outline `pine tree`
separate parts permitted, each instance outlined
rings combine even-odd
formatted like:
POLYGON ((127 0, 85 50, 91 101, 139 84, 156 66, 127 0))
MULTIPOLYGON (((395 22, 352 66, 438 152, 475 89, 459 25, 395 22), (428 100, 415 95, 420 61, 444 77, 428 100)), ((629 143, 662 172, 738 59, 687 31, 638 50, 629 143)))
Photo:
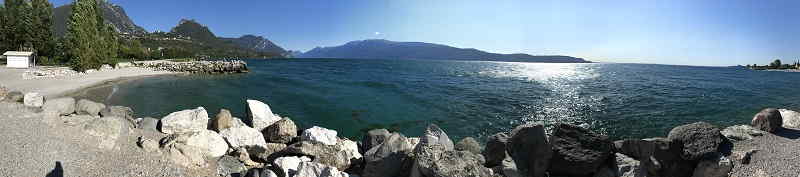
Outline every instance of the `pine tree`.
POLYGON ((3 52, 7 50, 7 32, 5 32, 6 21, 5 16, 5 6, 2 4, 0 4, 0 52, 3 52))
POLYGON ((32 39, 33 35, 32 28, 32 23, 30 10, 31 8, 29 3, 24 0, 5 0, 4 3, 5 7, 4 12, 3 33, 5 34, 5 38, 4 42, 6 46, 6 50, 29 50, 32 46, 32 39))
POLYGON ((74 70, 82 72, 89 69, 95 69, 100 68, 101 64, 99 57, 101 55, 97 49, 101 45, 98 40, 103 41, 97 30, 98 23, 95 10, 96 2, 95 0, 76 0, 73 4, 72 9, 72 13, 68 21, 66 39, 63 45, 67 47, 66 56, 69 60, 69 64, 74 70))
POLYGON ((45 0, 33 0, 31 1, 32 35, 32 43, 34 48, 36 49, 37 55, 42 56, 51 56, 52 58, 54 48, 53 29, 53 23, 52 18, 53 14, 52 9, 53 9, 52 4, 45 0))

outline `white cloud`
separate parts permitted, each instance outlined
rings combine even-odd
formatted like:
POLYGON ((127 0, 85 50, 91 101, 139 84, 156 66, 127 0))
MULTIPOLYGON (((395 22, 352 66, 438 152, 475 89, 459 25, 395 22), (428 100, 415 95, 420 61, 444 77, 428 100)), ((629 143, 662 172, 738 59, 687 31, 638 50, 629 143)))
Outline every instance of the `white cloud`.
POLYGON ((380 32, 374 32, 374 35, 382 35, 382 33, 380 32))

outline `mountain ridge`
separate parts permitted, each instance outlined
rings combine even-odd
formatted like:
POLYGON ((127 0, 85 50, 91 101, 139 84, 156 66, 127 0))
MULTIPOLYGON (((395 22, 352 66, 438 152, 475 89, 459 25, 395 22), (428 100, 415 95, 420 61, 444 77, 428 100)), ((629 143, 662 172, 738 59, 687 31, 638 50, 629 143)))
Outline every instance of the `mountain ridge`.
MULTIPOLYGON (((126 33, 132 35, 142 35, 147 34, 147 31, 143 28, 135 24, 129 17, 123 8, 120 6, 106 1, 98 0, 103 16, 105 22, 112 24, 117 32, 122 33, 126 33)), ((53 28, 55 35, 60 37, 66 34, 67 23, 71 15, 72 3, 53 8, 53 28)))
POLYGON ((366 40, 351 41, 342 45, 329 47, 317 47, 299 55, 298 58, 345 58, 368 59, 426 59, 449 60, 493 61, 526 62, 561 63, 589 63, 591 62, 581 58, 559 55, 536 56, 522 53, 506 54, 492 53, 472 48, 458 48, 441 44, 421 42, 403 42, 391 41, 383 39, 368 39, 366 40))

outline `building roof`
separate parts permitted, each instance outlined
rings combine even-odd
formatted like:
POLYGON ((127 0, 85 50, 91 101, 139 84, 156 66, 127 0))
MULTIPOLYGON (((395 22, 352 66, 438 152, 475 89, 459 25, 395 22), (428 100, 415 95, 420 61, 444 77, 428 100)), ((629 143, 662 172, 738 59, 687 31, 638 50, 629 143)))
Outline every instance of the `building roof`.
POLYGON ((30 56, 34 53, 32 52, 16 51, 8 51, 3 54, 3 55, 8 56, 30 56))

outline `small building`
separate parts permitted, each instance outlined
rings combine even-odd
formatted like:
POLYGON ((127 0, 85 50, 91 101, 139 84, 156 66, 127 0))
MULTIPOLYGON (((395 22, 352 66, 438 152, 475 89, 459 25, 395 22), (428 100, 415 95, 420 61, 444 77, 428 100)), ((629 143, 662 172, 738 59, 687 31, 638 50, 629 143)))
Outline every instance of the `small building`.
POLYGON ((6 58, 7 67, 10 68, 26 68, 33 67, 35 64, 35 57, 33 52, 15 51, 8 51, 3 54, 6 58))

